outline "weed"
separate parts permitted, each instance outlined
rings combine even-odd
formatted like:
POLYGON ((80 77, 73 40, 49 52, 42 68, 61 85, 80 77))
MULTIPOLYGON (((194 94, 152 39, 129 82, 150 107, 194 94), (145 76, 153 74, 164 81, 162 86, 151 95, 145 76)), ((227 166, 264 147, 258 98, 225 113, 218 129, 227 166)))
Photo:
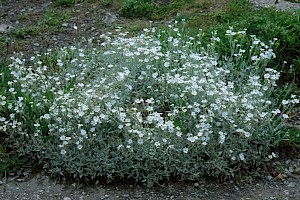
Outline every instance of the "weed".
POLYGON ((289 141, 288 139, 289 143, 291 143, 297 145, 300 147, 300 129, 299 125, 295 125, 298 127, 292 127, 294 126, 290 125, 289 126, 285 128, 285 130, 287 133, 289 137, 288 136, 289 141))
POLYGON ((58 6, 64 6, 69 7, 74 5, 76 1, 77 0, 55 0, 55 4, 58 6))
POLYGON ((100 0, 101 4, 107 7, 112 5, 114 2, 115 4, 114 0, 100 0))
POLYGON ((27 27, 19 28, 12 31, 12 35, 17 38, 22 39, 29 37, 38 35, 39 33, 39 29, 40 31, 39 27, 35 26, 29 26, 27 27))
POLYGON ((43 17, 38 21, 38 25, 41 26, 48 27, 52 27, 56 28, 60 26, 61 26, 61 24, 69 18, 68 14, 65 13, 67 12, 63 12, 59 10, 55 9, 47 9, 43 17))
POLYGON ((154 5, 153 0, 125 0, 122 5, 120 10, 122 15, 126 17, 135 18, 145 18, 143 17, 150 18, 155 8, 155 3, 154 5))

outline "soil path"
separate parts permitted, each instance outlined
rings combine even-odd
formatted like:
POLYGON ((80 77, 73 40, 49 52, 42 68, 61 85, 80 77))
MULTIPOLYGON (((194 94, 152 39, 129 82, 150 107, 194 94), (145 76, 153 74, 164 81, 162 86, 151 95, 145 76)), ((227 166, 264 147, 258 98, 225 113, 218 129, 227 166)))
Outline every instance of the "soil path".
POLYGON ((16 179, 17 180, 9 180, 8 183, 3 183, 0 187, 0 199, 7 200, 11 200, 15 199, 22 200, 76 200, 99 200, 103 199, 112 200, 117 199, 130 200, 134 199, 161 200, 167 199, 188 200, 204 199, 207 200, 277 200, 288 200, 286 199, 296 200, 300 200, 300 176, 293 176, 292 178, 282 179, 274 179, 251 182, 252 181, 233 183, 207 183, 209 182, 181 183, 171 184, 163 187, 159 187, 151 189, 136 186, 126 185, 111 186, 107 185, 99 185, 91 187, 86 187, 82 189, 78 189, 74 184, 56 183, 47 176, 40 173, 24 181, 16 179))

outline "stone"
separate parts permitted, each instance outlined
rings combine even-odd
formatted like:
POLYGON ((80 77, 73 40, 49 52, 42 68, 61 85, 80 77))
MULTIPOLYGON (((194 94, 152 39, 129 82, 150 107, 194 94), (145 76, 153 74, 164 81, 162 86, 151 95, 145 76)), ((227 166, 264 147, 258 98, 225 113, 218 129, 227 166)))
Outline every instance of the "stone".
POLYGON ((230 194, 229 193, 225 193, 224 196, 226 197, 230 197, 230 194))
POLYGON ((106 14, 103 21, 108 24, 111 24, 115 22, 116 20, 117 22, 117 16, 114 14, 108 12, 107 14, 106 12, 106 14))
POLYGON ((296 183, 292 182, 290 182, 287 186, 287 187, 292 188, 296 187, 296 183))
POLYGON ((12 26, 5 24, 0 24, 0 33, 6 33, 12 30, 14 28, 12 26))
POLYGON ((69 197, 64 197, 63 200, 71 200, 71 198, 69 197))
POLYGON ((62 23, 62 27, 68 27, 68 23, 62 23))
POLYGON ((273 177, 269 175, 264 178, 269 181, 273 179, 273 177))

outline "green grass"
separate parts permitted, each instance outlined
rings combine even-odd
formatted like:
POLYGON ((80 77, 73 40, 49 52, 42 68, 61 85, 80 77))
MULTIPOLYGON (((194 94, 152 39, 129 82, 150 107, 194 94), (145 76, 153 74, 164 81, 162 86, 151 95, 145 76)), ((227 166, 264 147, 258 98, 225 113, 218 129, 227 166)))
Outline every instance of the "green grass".
POLYGON ((0 35, 0 48, 4 50, 0 54, 1 57, 5 57, 11 52, 18 52, 24 50, 24 42, 28 39, 34 37, 41 36, 46 33, 51 34, 61 30, 62 26, 60 26, 70 18, 70 10, 65 8, 61 9, 53 8, 48 8, 43 14, 40 18, 36 18, 36 17, 29 14, 22 14, 19 18, 20 21, 25 21, 31 18, 33 19, 28 22, 25 22, 26 26, 14 29, 10 32, 0 35))
POLYGON ((0 144, 0 175, 4 176, 7 173, 16 172, 25 166, 29 162, 29 158, 23 158, 19 156, 15 153, 10 151, 10 150, 8 147, 8 146, 7 142, 3 142, 1 143, 0 144))
MULTIPOLYGON (((68 20, 70 16, 68 15, 69 11, 67 10, 52 9, 48 9, 41 18, 37 22, 33 24, 28 26, 15 29, 12 31, 11 36, 12 36, 18 39, 23 39, 29 37, 33 37, 38 35, 44 32, 50 32, 57 31, 61 27, 62 23, 68 20)), ((23 16, 25 18, 29 16, 23 16)), ((2 40, 4 40, 4 37, 2 37, 2 40)))
POLYGON ((19 28, 12 31, 12 35, 17 38, 22 39, 33 36, 37 36, 39 34, 40 30, 41 29, 37 26, 29 26, 27 27, 19 28))
POLYGON ((300 147, 300 129, 298 128, 288 128, 287 130, 289 134, 289 138, 290 142, 295 144, 299 146, 297 147, 300 147))
POLYGON ((64 6, 69 7, 74 5, 76 1, 77 0, 55 0, 55 4, 58 6, 64 6))
POLYGON ((57 28, 61 26, 63 22, 65 22, 69 17, 66 10, 64 11, 65 10, 51 9, 47 9, 43 17, 38 21, 38 25, 44 27, 52 27, 57 28))

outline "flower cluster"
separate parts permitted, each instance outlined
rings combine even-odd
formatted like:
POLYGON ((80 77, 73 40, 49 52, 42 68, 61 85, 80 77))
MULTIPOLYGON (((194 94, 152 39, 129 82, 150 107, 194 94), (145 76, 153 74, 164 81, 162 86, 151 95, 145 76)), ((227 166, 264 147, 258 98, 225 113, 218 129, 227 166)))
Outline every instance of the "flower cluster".
MULTIPOLYGON (((12 78, 7 89, 8 96, 0 96, 0 105, 9 111, 0 116, 0 131, 8 131, 14 136, 22 134, 26 136, 24 141, 38 141, 32 144, 43 143, 46 137, 63 160, 82 151, 92 151, 90 144, 96 144, 96 149, 112 152, 110 156, 119 154, 127 158, 139 152, 151 157, 161 152, 175 156, 168 159, 175 163, 179 161, 175 155, 179 155, 188 160, 199 154, 200 162, 207 162, 210 167, 208 160, 218 160, 227 162, 227 168, 238 161, 245 162, 266 151, 278 134, 277 128, 288 115, 277 108, 271 94, 280 75, 276 70, 264 67, 265 63, 275 56, 271 47, 273 42, 267 45, 254 36, 247 60, 242 60, 245 52, 243 45, 237 45, 237 38, 246 36, 246 30, 235 32, 232 27, 225 33, 232 43, 232 57, 220 58, 216 48, 220 40, 216 32, 212 34, 211 44, 204 48, 200 41, 201 34, 191 37, 182 33, 180 29, 172 27, 169 31, 157 32, 155 28, 145 29, 143 34, 135 37, 126 37, 127 33, 117 30, 118 35, 114 36, 109 33, 101 36, 104 40, 99 49, 90 47, 83 48, 77 47, 63 48, 56 52, 32 57, 29 61, 15 57, 9 67, 12 78), (261 142, 266 149, 257 146, 261 142), (261 153, 252 150, 259 147, 261 153)), ((291 99, 282 100, 282 106, 299 103, 299 99, 293 95, 291 99)), ((35 147, 35 151, 43 152, 46 147, 35 147)), ((93 158, 94 154, 86 153, 93 158)))

